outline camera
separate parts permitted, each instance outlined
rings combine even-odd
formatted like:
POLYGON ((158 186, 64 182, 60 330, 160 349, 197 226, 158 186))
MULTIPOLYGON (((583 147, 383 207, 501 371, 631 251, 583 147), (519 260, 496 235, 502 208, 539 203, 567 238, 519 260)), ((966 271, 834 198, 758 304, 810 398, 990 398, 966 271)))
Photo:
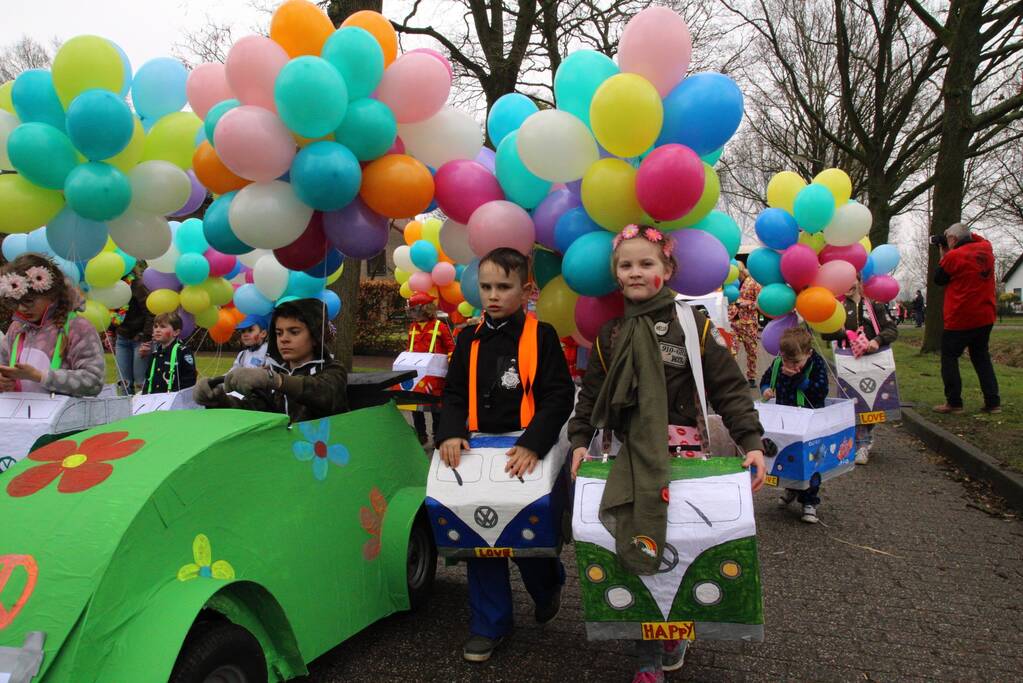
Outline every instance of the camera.
POLYGON ((948 244, 946 236, 944 234, 940 235, 934 235, 930 236, 929 241, 932 246, 938 246, 945 249, 948 249, 948 244))

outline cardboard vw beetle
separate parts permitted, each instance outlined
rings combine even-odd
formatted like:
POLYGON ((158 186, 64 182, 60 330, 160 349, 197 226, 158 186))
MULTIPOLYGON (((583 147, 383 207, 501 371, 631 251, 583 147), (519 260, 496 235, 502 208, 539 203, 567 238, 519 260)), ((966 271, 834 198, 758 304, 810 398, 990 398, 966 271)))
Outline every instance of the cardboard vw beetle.
POLYGON ((855 436, 855 401, 848 399, 828 399, 824 408, 816 409, 779 405, 773 402, 755 402, 764 431, 764 448, 767 474, 765 482, 769 485, 802 490, 855 469, 853 448, 855 436))

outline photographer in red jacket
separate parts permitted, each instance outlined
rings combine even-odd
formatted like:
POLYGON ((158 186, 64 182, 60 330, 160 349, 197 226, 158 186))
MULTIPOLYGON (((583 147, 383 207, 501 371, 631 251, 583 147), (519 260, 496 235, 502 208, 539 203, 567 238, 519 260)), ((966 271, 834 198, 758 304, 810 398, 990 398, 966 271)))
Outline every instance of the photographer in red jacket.
POLYGON ((963 223, 955 223, 946 229, 942 237, 931 237, 931 242, 941 248, 941 260, 934 277, 935 284, 945 287, 943 314, 944 328, 941 355, 941 371, 947 403, 934 407, 934 411, 943 414, 963 412, 962 385, 959 368, 959 359, 965 349, 969 349, 971 361, 977 374, 985 401, 982 411, 988 413, 1001 413, 998 385, 989 351, 989 339, 996 317, 996 305, 993 249, 990 242, 973 233, 963 223))

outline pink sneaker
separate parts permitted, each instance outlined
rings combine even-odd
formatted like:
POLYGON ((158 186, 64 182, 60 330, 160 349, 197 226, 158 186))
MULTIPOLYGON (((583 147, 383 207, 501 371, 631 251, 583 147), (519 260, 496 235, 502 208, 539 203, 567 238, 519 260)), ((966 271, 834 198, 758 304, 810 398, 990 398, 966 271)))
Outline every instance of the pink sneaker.
POLYGON ((664 683, 665 679, 662 671, 639 670, 633 679, 633 683, 664 683))

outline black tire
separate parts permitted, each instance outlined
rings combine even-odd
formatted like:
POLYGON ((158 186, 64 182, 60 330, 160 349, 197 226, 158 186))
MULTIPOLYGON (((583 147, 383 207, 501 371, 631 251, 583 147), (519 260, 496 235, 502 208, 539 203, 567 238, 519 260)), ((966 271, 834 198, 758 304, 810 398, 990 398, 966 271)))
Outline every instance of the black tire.
POLYGON ((422 509, 415 519, 409 538, 407 553, 407 584, 411 611, 417 611, 426 604, 431 594, 436 573, 437 561, 437 553, 431 528, 425 513, 422 509))
POLYGON ((265 657, 261 647, 255 637, 246 629, 226 621, 199 622, 192 628, 176 661, 169 683, 268 683, 265 657))

